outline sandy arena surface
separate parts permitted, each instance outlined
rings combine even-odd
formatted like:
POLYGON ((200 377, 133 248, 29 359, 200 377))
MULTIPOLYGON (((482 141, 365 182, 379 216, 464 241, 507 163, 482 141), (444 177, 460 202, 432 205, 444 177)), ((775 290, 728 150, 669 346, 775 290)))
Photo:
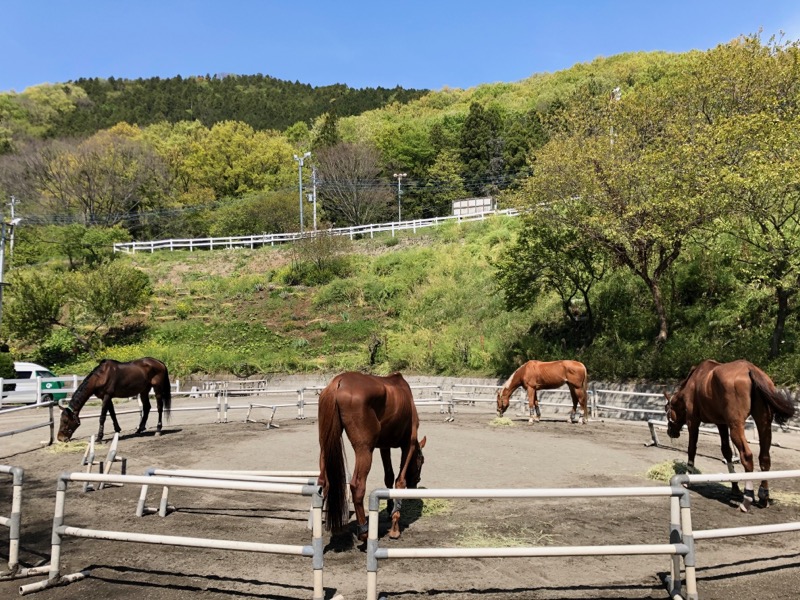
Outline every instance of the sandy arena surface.
MULTIPOLYGON (((421 488, 646 486, 659 484, 644 477, 649 467, 670 459, 685 460, 686 433, 678 441, 679 451, 644 446, 650 437, 646 424, 603 420, 584 427, 553 418, 534 425, 517 418, 513 427, 495 428, 486 409, 460 410, 454 423, 445 423, 437 411, 422 412, 420 434, 428 437, 421 488)), ((66 538, 62 550, 62 573, 89 570, 90 578, 32 595, 43 600, 147 599, 152 600, 255 598, 310 599, 313 591, 310 558, 66 538)), ((402 540, 391 543, 385 534, 380 543, 390 547, 506 545, 568 545, 668 543, 669 506, 666 498, 634 498, 630 499, 452 500, 441 514, 422 514, 420 502, 406 501, 402 540)), ((430 559, 380 561, 377 586, 382 596, 394 599, 631 599, 668 597, 661 579, 670 566, 668 557, 637 556, 631 557, 430 559)), ((135 515, 139 486, 114 487, 86 494, 74 483, 68 491, 66 524, 79 527, 308 545, 308 500, 289 496, 207 490, 172 489, 169 500, 178 510, 165 518, 135 515)), ((316 469, 318 453, 316 418, 280 420, 280 428, 267 430, 262 423, 189 424, 167 425, 163 436, 132 436, 135 416, 125 419, 119 454, 127 458, 128 474, 141 474, 149 467, 198 469, 316 469)), ((755 598, 762 600, 795 598, 800 586, 800 532, 697 542, 700 599, 755 598)), ((54 452, 47 447, 15 452, 0 440, 0 463, 25 468, 21 562, 28 567, 49 559, 56 476, 62 471, 80 470, 81 453, 54 452)), ((720 484, 694 489, 692 495, 695 530, 800 520, 800 507, 784 500, 746 514, 728 504, 728 491, 720 484)), ((325 535, 325 597, 364 598, 366 593, 366 554, 351 535, 325 535)), ((777 434, 781 447, 772 449, 772 470, 800 468, 800 434, 777 434)), ((697 465, 703 472, 722 472, 717 437, 702 436, 697 465)), ((17 597, 19 586, 45 577, 0 581, 0 599, 17 597)), ((772 491, 800 494, 800 480, 773 481, 772 491)), ((0 514, 8 515, 12 493, 6 477, 0 487, 0 514)), ((382 471, 377 451, 367 490, 382 487, 382 471)), ((0 529, 0 571, 9 560, 5 528, 0 529)), ((87 439, 97 422, 86 421, 75 437, 87 439)), ((150 489, 148 505, 157 504, 161 489, 150 489)))

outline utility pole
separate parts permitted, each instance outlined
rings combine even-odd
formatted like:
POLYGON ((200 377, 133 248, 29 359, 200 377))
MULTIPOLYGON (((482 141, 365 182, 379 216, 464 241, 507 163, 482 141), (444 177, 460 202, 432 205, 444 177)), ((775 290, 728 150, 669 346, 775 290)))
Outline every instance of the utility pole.
POLYGON ((401 182, 402 178, 407 177, 407 173, 396 173, 392 176, 397 179, 398 183, 398 188, 397 192, 398 198, 398 223, 402 221, 401 214, 401 193, 402 195, 401 186, 401 182))
MULTIPOLYGON (((5 285, 4 279, 5 247, 7 231, 10 231, 13 236, 13 228, 22 220, 18 218, 13 218, 10 223, 2 219, 2 223, 0 225, 0 325, 2 321, 3 290, 5 285)), ((2 339, 1 334, 0 339, 2 339)))
POLYGON ((302 156, 294 155, 294 160, 298 161, 299 177, 299 196, 300 218, 300 234, 303 235, 303 202, 302 179, 302 170, 305 159, 311 156, 311 152, 305 152, 302 156))

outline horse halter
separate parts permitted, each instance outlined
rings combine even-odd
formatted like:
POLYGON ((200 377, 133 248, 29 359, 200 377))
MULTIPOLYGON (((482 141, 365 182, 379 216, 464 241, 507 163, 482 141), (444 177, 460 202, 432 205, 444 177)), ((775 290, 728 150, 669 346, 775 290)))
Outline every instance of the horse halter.
POLYGON ((69 404, 63 408, 63 412, 68 413, 70 420, 74 421, 78 427, 80 424, 80 419, 78 414, 74 412, 74 410, 69 404))

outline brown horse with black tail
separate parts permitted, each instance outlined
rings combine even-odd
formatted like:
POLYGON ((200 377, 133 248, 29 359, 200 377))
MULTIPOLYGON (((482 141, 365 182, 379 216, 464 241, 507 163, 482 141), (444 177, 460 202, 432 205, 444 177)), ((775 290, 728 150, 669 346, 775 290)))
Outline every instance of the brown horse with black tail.
MULTIPOLYGON (((373 376, 357 372, 345 372, 335 377, 320 394, 318 420, 320 451, 320 474, 319 479, 326 501, 326 529, 335 531, 342 529, 350 519, 346 496, 346 474, 342 440, 342 432, 346 433, 355 453, 355 466, 350 485, 358 527, 358 536, 362 541, 367 539, 368 527, 363 502, 374 449, 379 447, 384 470, 384 483, 387 488, 416 488, 420 480, 424 459, 421 453, 427 439, 417 440, 419 420, 410 387, 400 373, 385 377, 373 376), (401 448, 400 472, 395 480, 392 467, 390 448, 401 448)), ((401 500, 388 505, 392 520, 390 539, 400 538, 400 516, 401 500)))
POLYGON ((497 416, 501 417, 508 408, 511 396, 515 390, 521 386, 527 391, 529 403, 529 422, 539 421, 541 415, 536 391, 557 388, 567 384, 572 398, 573 408, 569 416, 570 421, 574 423, 578 404, 580 404, 582 410, 581 423, 588 423, 587 392, 588 377, 585 365, 581 362, 570 360, 564 360, 545 362, 534 360, 530 360, 517 369, 504 384, 497 394, 497 416))
POLYGON ((107 414, 111 416, 115 432, 121 431, 115 412, 112 399, 129 397, 139 395, 142 405, 142 417, 136 433, 144 432, 151 406, 149 398, 150 389, 154 390, 156 396, 158 413, 157 436, 162 430, 162 410, 169 419, 171 404, 171 388, 166 364, 156 359, 147 357, 128 362, 120 362, 108 359, 102 360, 83 381, 72 396, 69 403, 62 411, 57 439, 62 442, 69 441, 80 424, 79 412, 93 394, 102 400, 97 441, 102 441, 104 434, 104 425, 107 414))
MULTIPOLYGON (((792 401, 779 392, 766 373, 751 363, 744 360, 722 363, 712 360, 705 360, 691 370, 672 397, 667 396, 666 408, 669 436, 676 439, 685 423, 689 431, 688 464, 693 467, 696 454, 700 423, 717 424, 720 436, 722 453, 727 463, 729 472, 734 472, 730 443, 731 439, 739 452, 741 462, 746 472, 754 471, 753 454, 747 442, 745 432, 745 421, 750 414, 753 418, 759 435, 759 464, 762 472, 769 471, 771 464, 770 453, 773 419, 779 424, 783 424, 795 414, 795 407, 792 401)), ((745 511, 754 500, 752 482, 745 482, 745 503, 739 506, 745 511)), ((763 480, 759 488, 759 501, 766 507, 769 503, 768 481, 763 480)), ((734 482, 731 490, 738 495, 739 491, 738 484, 734 482)))

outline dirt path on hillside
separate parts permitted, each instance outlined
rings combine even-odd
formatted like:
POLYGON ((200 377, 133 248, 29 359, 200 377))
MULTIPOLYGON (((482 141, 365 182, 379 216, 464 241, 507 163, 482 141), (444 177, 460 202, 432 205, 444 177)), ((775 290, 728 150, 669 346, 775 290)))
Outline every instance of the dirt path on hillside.
MULTIPOLYGON (((421 434, 428 437, 421 487, 551 487, 655 485, 644 476, 649 467, 669 459, 685 459, 685 453, 643 445, 650 438, 645 423, 594 422, 588 426, 570 425, 559 419, 530 426, 520 419, 513 428, 491 428, 488 415, 461 411, 455 423, 444 423, 437 412, 422 413, 421 434)), ((90 570, 87 580, 33 595, 43 600, 182 600, 246 598, 308 599, 312 596, 311 559, 66 538, 62 549, 63 573, 90 570)), ((381 561, 378 589, 389 598, 429 598, 444 600, 667 598, 660 576, 669 569, 667 557, 622 557, 521 559, 430 559, 381 561)), ((445 512, 428 516, 408 500, 403 538, 389 547, 502 545, 668 543, 668 500, 656 498, 598 500, 456 500, 442 506, 445 512)), ((85 527, 294 544, 309 544, 307 501, 292 497, 181 489, 172 490, 169 501, 179 509, 165 518, 134 515, 139 487, 116 487, 84 494, 76 486, 68 492, 66 524, 85 527)), ((272 431, 253 423, 202 424, 168 427, 163 437, 122 437, 119 453, 127 458, 129 474, 142 474, 147 467, 238 469, 316 469, 318 450, 315 418, 302 421, 288 420, 272 431)), ((737 597, 781 600, 796 596, 800 574, 800 534, 796 533, 698 542, 699 590, 703 600, 737 597)), ((21 560, 29 565, 49 558, 56 475, 63 470, 78 470, 81 456, 36 449, 0 461, 26 469, 21 560)), ((694 528, 704 529, 800 520, 800 508, 783 502, 745 514, 730 506, 717 485, 692 492, 694 528)), ((325 597, 364 598, 366 590, 366 555, 350 536, 325 536, 325 597)), ((800 435, 781 439, 785 447, 773 449, 773 469, 800 468, 800 435)), ((704 472, 721 472, 716 438, 703 436, 697 466, 704 472)), ((44 578, 0 583, 0 598, 15 598, 19 584, 44 578)), ((773 481, 773 491, 800 493, 800 481, 773 481)), ((382 471, 377 453, 367 489, 382 486, 382 471)), ((5 515, 10 503, 10 486, 0 486, 0 512, 5 515)), ((7 542, 0 541, 0 560, 7 561, 7 542)), ((161 490, 151 490, 149 504, 156 504, 161 490)))

